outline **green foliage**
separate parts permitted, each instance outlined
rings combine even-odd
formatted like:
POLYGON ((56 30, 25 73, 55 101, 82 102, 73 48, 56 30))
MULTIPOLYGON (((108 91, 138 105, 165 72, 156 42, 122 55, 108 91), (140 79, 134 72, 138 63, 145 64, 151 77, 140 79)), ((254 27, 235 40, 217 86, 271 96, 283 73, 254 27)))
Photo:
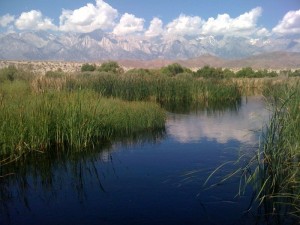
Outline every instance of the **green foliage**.
MULTIPOLYGON (((247 186, 251 185, 254 192, 254 198, 260 208, 259 212, 263 213, 262 217, 272 224, 291 224, 287 221, 299 221, 300 213, 300 119, 299 115, 300 99, 300 83, 288 84, 290 85, 281 84, 270 89, 267 97, 271 113, 271 117, 269 121, 263 129, 259 144, 257 150, 252 153, 250 157, 247 153, 241 155, 234 165, 241 165, 241 167, 227 175, 223 178, 221 182, 225 182, 236 174, 241 174, 240 185, 238 194, 243 195, 247 186)), ((227 162, 220 166, 210 174, 206 182, 219 170, 231 162, 227 162)))
POLYGON ((18 69, 13 65, 9 65, 8 67, 4 68, 3 67, 0 71, 0 81, 9 80, 9 81, 13 81, 17 78, 18 74, 18 69))
POLYGON ((240 70, 236 73, 236 77, 241 78, 258 78, 271 77, 275 77, 279 75, 274 71, 269 71, 265 69, 263 70, 259 70, 255 72, 252 68, 248 67, 247 67, 240 70))
POLYGON ((179 64, 178 63, 174 63, 169 65, 165 67, 162 67, 161 69, 161 73, 166 75, 169 76, 174 76, 180 73, 182 73, 188 70, 188 69, 183 67, 179 64))
POLYGON ((211 78, 218 78, 216 79, 224 78, 224 74, 221 68, 215 68, 208 66, 204 66, 204 67, 196 71, 197 72, 193 75, 196 77, 211 78))
POLYGON ((103 72, 111 72, 116 74, 120 74, 124 72, 124 71, 122 67, 120 67, 118 63, 114 61, 110 61, 102 63, 100 67, 99 66, 98 71, 103 72))
POLYGON ((264 132, 260 147, 257 152, 253 160, 252 164, 256 165, 256 170, 248 177, 248 183, 252 184, 256 192, 256 198, 261 204, 266 212, 283 221, 285 215, 300 217, 300 211, 299 207, 300 203, 300 141, 300 119, 299 115, 300 97, 300 87, 298 83, 294 86, 281 85, 276 90, 272 90, 271 97, 269 97, 270 106, 272 111, 272 116, 264 132))
POLYGON ((115 97, 132 101, 155 101, 163 105, 172 103, 178 105, 183 104, 214 104, 217 102, 225 102, 229 104, 233 104, 241 98, 241 93, 235 84, 226 80, 217 82, 209 80, 195 80, 190 73, 182 73, 178 74, 174 77, 165 76, 153 74, 154 75, 149 74, 143 70, 142 72, 134 70, 118 76, 115 74, 101 72, 87 78, 83 77, 77 81, 83 89, 88 89, 90 88, 108 97, 115 97))
POLYGON ((81 66, 81 70, 82 72, 89 71, 95 71, 96 69, 96 65, 94 64, 90 64, 86 63, 81 66))
POLYGON ((247 68, 243 68, 236 73, 236 77, 242 78, 243 77, 248 77, 248 78, 252 77, 256 77, 255 75, 255 71, 250 67, 245 67, 247 68))
POLYGON ((135 75, 140 76, 138 75, 147 76, 151 76, 153 75, 152 71, 148 70, 150 69, 137 68, 139 69, 135 68, 133 69, 131 69, 126 72, 126 74, 135 75))
POLYGON ((230 78, 235 77, 235 73, 231 70, 230 70, 227 68, 223 70, 223 77, 226 78, 230 78))
POLYGON ((299 70, 294 70, 294 71, 289 73, 288 76, 293 77, 300 77, 300 70, 298 69, 299 70))
MULTIPOLYGON (((115 137, 123 136, 129 136, 147 130, 160 129, 164 127, 165 117, 164 111, 157 105, 153 103, 133 102, 127 102, 116 99, 107 99, 102 97, 93 91, 86 90, 72 92, 60 91, 52 92, 45 92, 37 94, 27 93, 23 95, 19 95, 7 92, 0 94, 0 119, 1 123, 0 130, 0 155, 9 154, 13 154, 18 155, 31 150, 45 151, 54 146, 63 148, 65 146, 79 150, 92 144, 104 139, 109 140, 115 137)), ((15 83, 11 83, 11 89, 14 89, 15 83)))

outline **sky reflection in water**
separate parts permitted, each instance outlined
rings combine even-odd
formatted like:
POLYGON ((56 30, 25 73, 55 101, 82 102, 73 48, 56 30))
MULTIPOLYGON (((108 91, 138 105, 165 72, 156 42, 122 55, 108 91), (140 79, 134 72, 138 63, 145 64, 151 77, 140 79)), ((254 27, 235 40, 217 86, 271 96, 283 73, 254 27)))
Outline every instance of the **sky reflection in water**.
POLYGON ((202 112, 195 114, 184 115, 176 114, 170 114, 167 124, 167 132, 177 141, 181 143, 199 142, 203 138, 225 144, 231 140, 233 140, 244 143, 247 142, 254 142, 258 139, 253 131, 259 131, 267 120, 270 113, 263 107, 265 107, 261 97, 248 97, 248 100, 244 99, 243 107, 242 107, 237 111, 216 112, 211 114, 206 112, 202 112))

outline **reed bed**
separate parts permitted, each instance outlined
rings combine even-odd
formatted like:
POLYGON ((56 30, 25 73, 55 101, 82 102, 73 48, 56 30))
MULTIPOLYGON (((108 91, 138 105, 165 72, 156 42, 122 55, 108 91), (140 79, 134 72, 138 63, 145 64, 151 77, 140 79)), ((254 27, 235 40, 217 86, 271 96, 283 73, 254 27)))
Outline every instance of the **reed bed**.
MULTIPOLYGON (((188 76, 182 76, 170 77, 160 74, 149 74, 141 73, 127 74, 127 73, 119 75, 110 73, 100 72, 95 72, 93 73, 85 73, 81 74, 75 79, 69 82, 76 88, 92 89, 106 97, 113 97, 131 101, 153 101, 159 103, 163 106, 171 103, 179 105, 184 104, 192 104, 199 103, 208 105, 222 102, 228 104, 234 104, 241 99, 241 94, 236 84, 228 80, 218 80, 198 79, 188 76)), ((72 85, 66 85, 70 87, 72 85)))
POLYGON ((128 136, 140 131, 147 130, 159 129, 164 127, 165 119, 165 113, 159 106, 153 103, 137 102, 128 102, 116 99, 106 98, 91 90, 61 91, 47 91, 40 93, 31 93, 31 91, 24 87, 24 94, 20 96, 19 87, 15 87, 16 83, 12 83, 1 87, 0 92, 0 117, 1 125, 0 129, 1 151, 0 155, 11 154, 20 154, 26 151, 33 150, 44 151, 52 147, 57 146, 63 147, 66 146, 79 150, 100 141, 104 139, 109 140, 115 137, 122 136, 128 136))
POLYGON ((248 160, 246 166, 239 168, 238 171, 242 172, 241 181, 241 190, 250 185, 254 191, 255 199, 258 203, 259 213, 267 224, 293 224, 300 219, 300 126, 300 86, 298 82, 294 84, 277 84, 276 88, 273 86, 265 91, 271 114, 269 122, 263 129, 260 141, 259 146, 253 157, 248 160))
POLYGON ((210 174, 205 183, 207 185, 212 176, 229 164, 233 163, 238 168, 228 174, 218 183, 212 185, 212 187, 227 181, 231 178, 240 175, 240 185, 238 195, 243 195, 248 186, 251 186, 253 190, 253 200, 257 203, 253 208, 258 208, 258 220, 262 220, 267 224, 298 224, 300 217, 300 119, 300 82, 293 83, 276 83, 267 87, 264 91, 270 112, 270 121, 262 128, 262 132, 257 150, 244 153, 234 162, 227 162, 221 165, 210 174))

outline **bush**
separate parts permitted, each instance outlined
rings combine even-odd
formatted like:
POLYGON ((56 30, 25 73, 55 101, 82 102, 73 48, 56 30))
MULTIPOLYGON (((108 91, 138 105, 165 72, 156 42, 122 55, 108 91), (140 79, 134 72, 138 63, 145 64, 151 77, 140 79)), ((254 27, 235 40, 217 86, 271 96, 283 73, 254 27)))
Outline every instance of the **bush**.
POLYGON ((165 67, 162 67, 161 69, 161 73, 162 73, 169 76, 174 76, 180 73, 186 72, 185 71, 187 68, 182 67, 181 65, 177 63, 174 63, 169 65, 165 67))
POLYGON ((96 69, 96 65, 94 64, 90 64, 86 63, 81 66, 81 70, 82 72, 89 71, 95 71, 96 69))
POLYGON ((18 69, 13 65, 9 65, 9 66, 0 70, 0 81, 8 80, 10 81, 14 81, 16 78, 18 74, 18 69))
POLYGON ((129 75, 138 75, 147 76, 151 76, 152 74, 150 70, 149 69, 145 69, 141 68, 137 69, 133 68, 135 69, 131 69, 129 70, 124 74, 129 75))
POLYGON ((112 72, 116 74, 120 74, 124 72, 123 68, 119 66, 119 64, 117 62, 113 61, 110 61, 102 63, 98 70, 98 71, 103 72, 112 72))
POLYGON ((197 71, 194 75, 196 77, 213 78, 224 78, 224 74, 221 68, 214 68, 207 65, 202 68, 198 70, 197 71))
POLYGON ((226 68, 226 69, 223 70, 223 74, 224 78, 231 78, 235 76, 235 73, 231 70, 226 68))
POLYGON ((300 70, 299 69, 297 70, 293 71, 295 72, 291 72, 290 71, 289 76, 294 77, 298 76, 299 78, 300 74, 300 70))
POLYGON ((237 77, 256 77, 255 72, 251 67, 248 67, 244 68, 238 71, 236 74, 237 77))

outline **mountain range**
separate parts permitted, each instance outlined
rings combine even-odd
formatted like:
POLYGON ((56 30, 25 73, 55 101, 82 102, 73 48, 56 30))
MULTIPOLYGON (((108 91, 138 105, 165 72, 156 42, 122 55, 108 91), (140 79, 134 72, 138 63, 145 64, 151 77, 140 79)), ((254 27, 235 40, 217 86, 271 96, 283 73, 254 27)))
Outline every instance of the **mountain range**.
POLYGON ((82 61, 113 60, 152 60, 156 59, 177 60, 197 59, 203 56, 217 57, 222 66, 222 59, 238 62, 241 58, 250 57, 254 57, 252 60, 256 59, 255 55, 262 54, 267 54, 274 51, 295 52, 300 52, 300 43, 292 39, 275 38, 251 39, 243 37, 209 36, 190 37, 186 36, 170 37, 166 38, 162 36, 153 38, 142 36, 117 36, 111 33, 106 33, 99 29, 89 33, 50 33, 43 31, 27 31, 16 33, 4 33, 0 34, 0 60, 41 60, 82 61))

